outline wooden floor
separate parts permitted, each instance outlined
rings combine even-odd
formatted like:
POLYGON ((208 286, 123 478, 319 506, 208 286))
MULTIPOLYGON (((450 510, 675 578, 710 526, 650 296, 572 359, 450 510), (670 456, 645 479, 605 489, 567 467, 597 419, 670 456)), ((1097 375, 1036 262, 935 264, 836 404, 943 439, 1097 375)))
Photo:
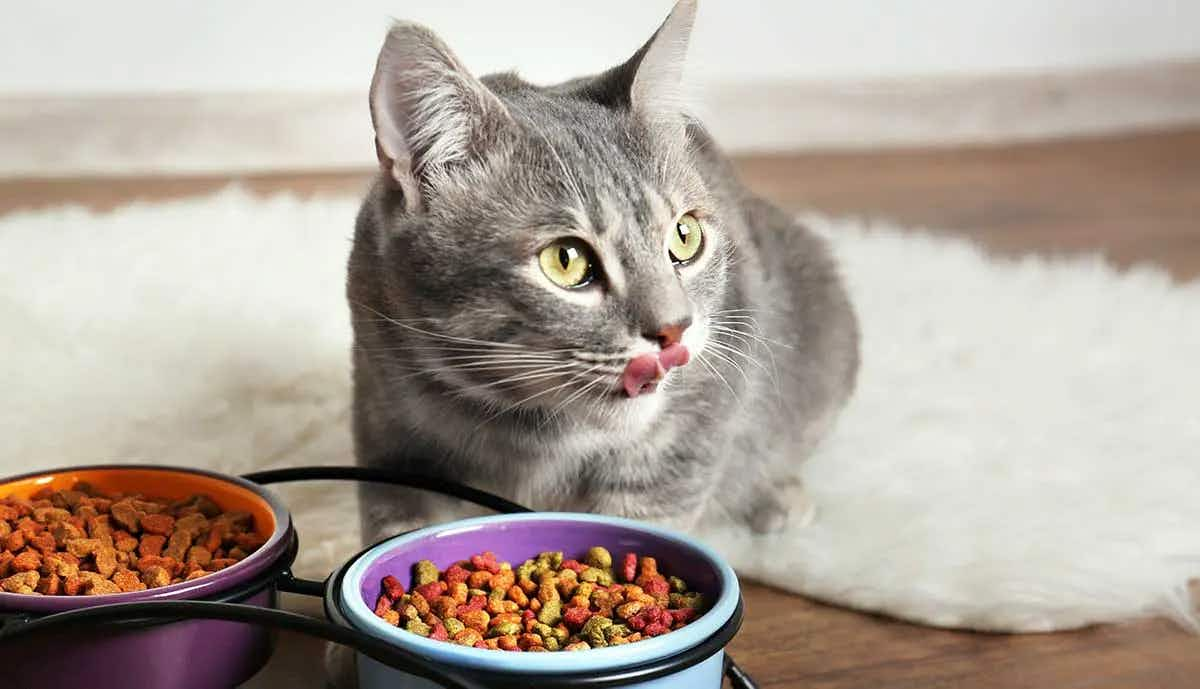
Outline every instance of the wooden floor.
MULTIPOLYGON (((1166 267, 1179 281, 1200 277, 1200 129, 1175 132, 992 149, 756 157, 739 161, 741 172, 754 188, 788 208, 877 217, 973 237, 999 253, 1102 251, 1121 266, 1146 261, 1166 267)), ((949 687, 969 689, 1190 689, 1200 686, 1200 639, 1184 634, 1165 621, 1150 621, 1049 635, 1023 636, 983 635, 925 629, 824 606, 751 584, 747 589, 747 622, 730 651, 765 689, 893 689, 949 687)), ((140 180, 31 180, 0 182, 0 212, 71 201, 105 209, 130 200, 172 198, 218 189, 227 179, 140 180)), ((269 674, 254 681, 255 687, 310 686, 319 665, 315 645, 286 638, 269 674)), ((250 189, 265 192, 288 190, 304 194, 342 193, 360 189, 366 181, 361 171, 341 174, 270 176, 242 180, 250 189)))

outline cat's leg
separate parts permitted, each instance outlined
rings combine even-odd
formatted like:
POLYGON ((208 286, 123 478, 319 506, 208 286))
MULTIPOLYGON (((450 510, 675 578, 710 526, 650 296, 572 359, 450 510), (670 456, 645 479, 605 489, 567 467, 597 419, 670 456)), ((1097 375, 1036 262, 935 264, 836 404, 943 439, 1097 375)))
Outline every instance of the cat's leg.
POLYGON ((752 531, 757 534, 767 534, 779 532, 789 527, 805 527, 810 525, 816 516, 816 505, 810 498, 798 476, 791 476, 757 486, 748 501, 750 509, 744 516, 752 531))
POLYGON ((651 522, 661 526, 686 533, 693 531, 704 515, 708 490, 679 490, 668 486, 655 484, 644 488, 617 487, 603 488, 591 487, 580 508, 586 512, 619 516, 651 522))

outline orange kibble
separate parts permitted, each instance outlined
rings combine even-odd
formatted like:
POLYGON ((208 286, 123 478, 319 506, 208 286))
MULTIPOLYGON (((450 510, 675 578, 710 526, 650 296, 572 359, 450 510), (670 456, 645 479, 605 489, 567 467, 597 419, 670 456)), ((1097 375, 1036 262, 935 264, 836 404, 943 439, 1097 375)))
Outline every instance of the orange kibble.
POLYGON ((489 572, 485 571, 478 571, 472 573, 468 579, 468 587, 472 589, 490 589, 493 575, 489 572))

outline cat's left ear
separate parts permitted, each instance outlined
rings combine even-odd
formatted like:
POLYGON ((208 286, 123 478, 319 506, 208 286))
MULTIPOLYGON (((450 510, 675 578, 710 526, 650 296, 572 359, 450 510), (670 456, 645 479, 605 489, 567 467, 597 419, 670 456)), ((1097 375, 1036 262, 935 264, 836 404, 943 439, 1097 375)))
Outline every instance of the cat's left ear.
POLYGON ((370 110, 375 132, 377 154, 381 168, 389 181, 403 192, 405 205, 411 211, 419 209, 427 182, 449 166, 480 155, 511 119, 503 103, 481 82, 469 73, 452 51, 429 28, 413 23, 399 22, 391 29, 380 52, 370 91, 370 110))
POLYGON ((564 84, 565 88, 580 96, 612 108, 627 108, 648 124, 655 126, 682 129, 685 125, 686 101, 684 94, 683 74, 691 34, 697 10, 696 0, 679 0, 667 18, 650 39, 626 62, 598 76, 564 84))
POLYGON ((633 71, 629 94, 631 109, 650 124, 683 127, 686 107, 683 84, 683 76, 691 34, 697 10, 696 0, 679 0, 665 21, 650 39, 630 61, 633 71))

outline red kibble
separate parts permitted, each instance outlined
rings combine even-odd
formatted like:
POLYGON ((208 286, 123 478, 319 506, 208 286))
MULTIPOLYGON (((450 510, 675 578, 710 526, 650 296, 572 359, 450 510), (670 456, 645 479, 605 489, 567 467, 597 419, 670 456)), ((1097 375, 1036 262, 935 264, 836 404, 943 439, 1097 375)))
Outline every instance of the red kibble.
POLYGON ((445 641, 449 639, 448 631, 440 621, 434 624, 429 636, 429 638, 440 641, 445 641))
POLYGON ((587 608, 581 607, 572 607, 566 609, 563 615, 563 621, 568 627, 576 630, 580 628, 593 616, 593 612, 587 608))
POLYGON ((636 631, 642 631, 654 624, 663 624, 668 627, 672 621, 671 615, 657 606, 652 605, 644 608, 639 612, 628 620, 627 625, 632 629, 636 631), (662 619, 666 614, 666 620, 662 619))
POLYGON ((380 595, 374 610, 375 616, 384 617, 387 612, 393 609, 392 600, 386 595, 380 595))
POLYGON ((489 550, 484 553, 472 556, 470 560, 471 565, 477 570, 483 570, 495 574, 499 572, 501 568, 494 553, 489 550))
POLYGON ((562 568, 572 570, 578 573, 582 573, 586 568, 587 566, 573 559, 562 561, 562 568))
POLYGON ((641 586, 646 593, 657 598, 665 598, 670 592, 670 586, 667 580, 660 575, 653 575, 655 576, 645 577, 641 580, 641 586))
POLYGON ((642 633, 649 637, 658 636, 666 633, 670 631, 670 627, 667 625, 660 622, 656 622, 649 624, 647 624, 642 633))
POLYGON ((428 584, 416 587, 414 591, 421 594, 427 600, 432 600, 444 594, 447 590, 447 584, 443 581, 435 581, 428 584))
POLYGON ((674 624, 682 626, 694 620, 697 615, 697 611, 692 608, 682 608, 669 611, 673 619, 674 624))
POLYGON ((444 580, 449 586, 453 586, 458 583, 466 582, 469 579, 471 572, 456 563, 444 572, 444 580))
POLYGON ((384 577, 381 583, 382 594, 387 596, 393 602, 402 598, 405 592, 403 584, 395 576, 389 575, 384 577))
POLYGON ((477 595, 469 599, 467 603, 458 607, 459 614, 472 610, 485 610, 488 601, 485 596, 477 595))
POLYGON ((633 582, 636 578, 638 558, 635 553, 625 553, 622 564, 622 574, 625 581, 629 582, 633 582))

